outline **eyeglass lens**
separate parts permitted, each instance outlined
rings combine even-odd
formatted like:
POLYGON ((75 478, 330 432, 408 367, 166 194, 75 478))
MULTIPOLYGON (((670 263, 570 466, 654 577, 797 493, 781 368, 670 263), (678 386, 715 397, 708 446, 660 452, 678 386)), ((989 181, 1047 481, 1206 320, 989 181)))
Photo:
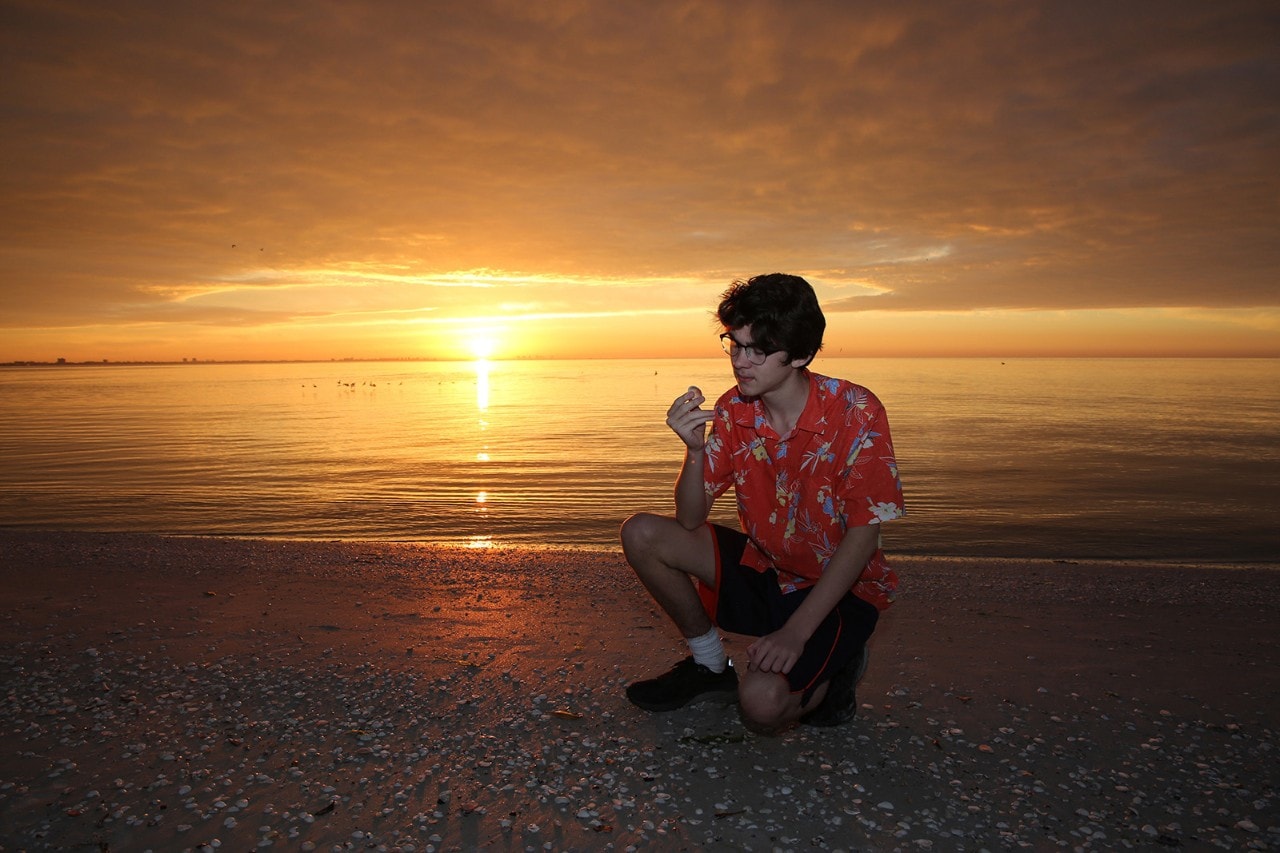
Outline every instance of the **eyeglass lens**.
POLYGON ((749 362, 757 365, 762 363, 768 358, 768 353, 753 345, 740 345, 729 333, 723 333, 720 337, 722 348, 732 358, 739 352, 743 353, 749 362))

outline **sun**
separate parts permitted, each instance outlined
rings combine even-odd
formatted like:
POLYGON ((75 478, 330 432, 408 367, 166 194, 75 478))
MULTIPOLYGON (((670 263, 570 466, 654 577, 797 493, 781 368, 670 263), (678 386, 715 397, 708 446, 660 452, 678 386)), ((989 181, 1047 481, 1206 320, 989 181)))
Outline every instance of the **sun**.
POLYGON ((498 328, 491 325, 472 322, 457 328, 457 340, 458 350, 468 353, 471 358, 479 362, 483 362, 493 359, 499 350, 502 337, 498 328))
POLYGON ((460 324, 453 330, 452 343, 456 357, 467 357, 478 363, 507 359, 520 352, 523 337, 508 324, 477 320, 460 324))
POLYGON ((467 344, 469 350, 476 360, 486 361, 492 358, 497 349, 497 337, 491 330, 478 330, 470 334, 467 344))

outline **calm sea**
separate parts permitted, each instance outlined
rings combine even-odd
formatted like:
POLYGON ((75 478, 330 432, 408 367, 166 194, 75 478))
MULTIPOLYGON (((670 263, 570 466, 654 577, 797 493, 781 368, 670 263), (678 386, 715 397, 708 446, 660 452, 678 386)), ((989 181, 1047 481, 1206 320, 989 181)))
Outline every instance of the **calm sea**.
MULTIPOLYGON (((322 539, 376 539, 469 545, 556 545, 614 547, 618 522, 636 510, 667 511, 683 447, 663 423, 668 402, 693 383, 714 397, 730 383, 725 359, 459 363, 360 362, 264 364, 108 365, 0 369, 0 527, 322 539)), ((879 394, 889 411, 910 517, 885 526, 886 546, 895 553, 1018 557, 1280 562, 1280 360, 856 360, 820 358, 816 370, 856 380, 879 394)), ((727 498, 717 516, 732 519, 727 498)))

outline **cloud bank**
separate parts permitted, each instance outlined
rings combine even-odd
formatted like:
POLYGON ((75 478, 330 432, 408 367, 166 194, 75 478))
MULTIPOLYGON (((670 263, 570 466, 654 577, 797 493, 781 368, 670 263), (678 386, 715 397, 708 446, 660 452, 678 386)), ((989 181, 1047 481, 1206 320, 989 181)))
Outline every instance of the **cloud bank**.
POLYGON ((412 2, 40 3, 1 2, 0 281, 6 305, 0 324, 17 329, 158 321, 237 325, 343 311, 502 312, 504 305, 603 312, 660 301, 701 307, 730 278, 777 269, 807 274, 832 310, 901 312, 1187 308, 1274 311, 1280 303, 1280 17, 1269 2, 943 2, 926 4, 734 2, 412 2), (499 286, 458 288, 460 272, 496 271, 499 286))

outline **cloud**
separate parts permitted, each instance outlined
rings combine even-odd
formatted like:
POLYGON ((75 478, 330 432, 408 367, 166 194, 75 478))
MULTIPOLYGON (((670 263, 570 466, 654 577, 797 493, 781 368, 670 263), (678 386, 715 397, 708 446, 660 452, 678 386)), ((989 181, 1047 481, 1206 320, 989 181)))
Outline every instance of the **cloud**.
POLYGON ((674 280, 690 306, 707 302, 706 284, 773 269, 811 271, 831 309, 908 311, 1149 307, 1244 308, 1276 305, 1280 273, 1278 20, 1269 3, 780 3, 383 2, 43 3, 9 1, 3 7, 0 103, 7 129, 0 141, 0 270, 8 325, 55 325, 154 316, 169 302, 175 319, 189 317, 195 299, 206 321, 249 322, 255 314, 305 316, 282 289, 339 302, 310 310, 490 311, 509 303, 554 303, 539 277, 576 289, 584 281, 608 282, 608 292, 572 291, 589 310, 648 305, 674 280), (450 293, 460 271, 484 269, 509 279, 486 295, 450 293))

